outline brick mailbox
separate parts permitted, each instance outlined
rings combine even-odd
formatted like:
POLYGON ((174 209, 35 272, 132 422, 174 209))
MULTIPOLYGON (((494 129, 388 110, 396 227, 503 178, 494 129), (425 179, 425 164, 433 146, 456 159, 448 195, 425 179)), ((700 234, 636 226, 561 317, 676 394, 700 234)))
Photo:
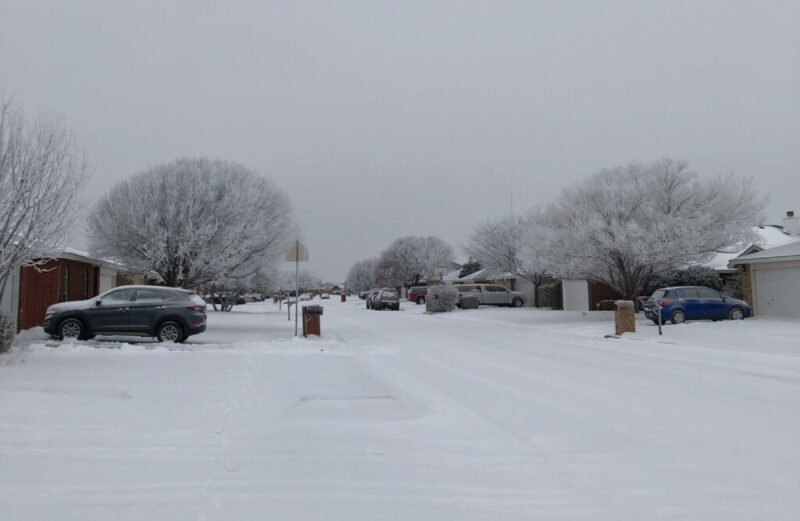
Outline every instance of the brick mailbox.
POLYGON ((346 295, 347 294, 343 293, 341 295, 341 302, 346 302, 346 295))
POLYGON ((626 332, 635 332, 635 306, 633 301, 621 300, 615 301, 615 334, 618 336, 626 332))
POLYGON ((323 307, 316 305, 311 305, 302 307, 303 336, 306 337, 309 335, 321 336, 321 331, 320 318, 323 313, 323 307))

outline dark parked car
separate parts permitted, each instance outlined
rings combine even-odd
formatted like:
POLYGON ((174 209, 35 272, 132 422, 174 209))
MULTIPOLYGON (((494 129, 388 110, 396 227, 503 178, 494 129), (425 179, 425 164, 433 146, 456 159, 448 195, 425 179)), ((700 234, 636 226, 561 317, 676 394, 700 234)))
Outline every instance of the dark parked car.
POLYGON ((662 324, 668 320, 674 324, 678 324, 690 320, 709 319, 713 320, 728 319, 734 320, 743 319, 751 316, 751 308, 745 301, 727 296, 713 289, 701 286, 684 286, 657 289, 649 299, 644 303, 645 316, 658 324, 658 305, 661 305, 661 318, 662 324))
POLYGON ((399 296, 397 291, 392 288, 382 288, 384 289, 373 290, 370 297, 367 300, 367 306, 369 309, 382 310, 384 309, 399 310, 399 296))
POLYGON ((67 337, 86 339, 99 335, 128 335, 156 337, 161 341, 183 342, 188 336, 203 332, 206 328, 206 305, 203 299, 190 290, 150 286, 122 286, 108 291, 92 299, 54 304, 47 309, 44 324, 45 332, 59 339, 67 337))
POLYGON ((428 291, 428 286, 418 286, 416 287, 412 287, 409 289, 407 297, 409 302, 414 302, 417 304, 424 304, 425 302, 428 291))

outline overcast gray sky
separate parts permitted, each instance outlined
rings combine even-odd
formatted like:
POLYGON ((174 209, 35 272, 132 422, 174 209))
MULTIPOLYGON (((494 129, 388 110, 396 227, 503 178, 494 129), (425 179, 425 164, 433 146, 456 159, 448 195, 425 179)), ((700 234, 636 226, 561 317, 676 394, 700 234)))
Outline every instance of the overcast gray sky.
MULTIPOLYGON (((666 157, 685 158, 703 175, 730 173, 754 177, 761 192, 769 196, 768 221, 778 222, 786 210, 800 208, 800 1, 526 2, 410 1, 387 2, 223 1, 219 2, 0 0, 0 91, 33 112, 45 110, 63 114, 85 148, 94 175, 86 195, 91 198, 133 172, 183 155, 202 155, 238 161, 267 175, 289 193, 311 255, 310 269, 327 280, 341 281, 352 262, 376 255, 394 239, 404 235, 438 235, 457 247, 479 220, 507 212, 512 201, 516 211, 556 198, 561 188, 607 166, 666 157)), ((85 246, 82 232, 73 240, 85 246)))

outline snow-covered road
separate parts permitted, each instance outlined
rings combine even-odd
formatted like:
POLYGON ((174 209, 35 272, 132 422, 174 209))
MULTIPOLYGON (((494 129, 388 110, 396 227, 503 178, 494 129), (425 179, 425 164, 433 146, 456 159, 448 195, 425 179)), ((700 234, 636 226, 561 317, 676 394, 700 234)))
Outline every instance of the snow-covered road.
POLYGON ((638 334, 622 339, 604 339, 613 330, 610 313, 573 313, 520 309, 480 309, 441 315, 424 314, 422 307, 404 303, 402 312, 368 312, 361 301, 325 301, 321 340, 291 340, 293 324, 271 304, 249 304, 232 314, 210 314, 208 331, 183 346, 102 341, 52 347, 38 340, 0 360, 0 510, 2 519, 117 520, 345 519, 349 520, 436 519, 781 520, 800 519, 800 322, 755 320, 670 326, 659 339, 654 327, 640 322, 638 334))

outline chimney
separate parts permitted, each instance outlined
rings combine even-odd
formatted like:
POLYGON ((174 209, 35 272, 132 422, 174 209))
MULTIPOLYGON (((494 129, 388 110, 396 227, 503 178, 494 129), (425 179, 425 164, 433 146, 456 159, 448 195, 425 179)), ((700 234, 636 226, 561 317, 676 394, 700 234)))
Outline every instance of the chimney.
POLYGON ((796 216, 794 211, 787 211, 786 216, 782 221, 783 229, 785 232, 793 236, 800 236, 800 216, 796 216))

